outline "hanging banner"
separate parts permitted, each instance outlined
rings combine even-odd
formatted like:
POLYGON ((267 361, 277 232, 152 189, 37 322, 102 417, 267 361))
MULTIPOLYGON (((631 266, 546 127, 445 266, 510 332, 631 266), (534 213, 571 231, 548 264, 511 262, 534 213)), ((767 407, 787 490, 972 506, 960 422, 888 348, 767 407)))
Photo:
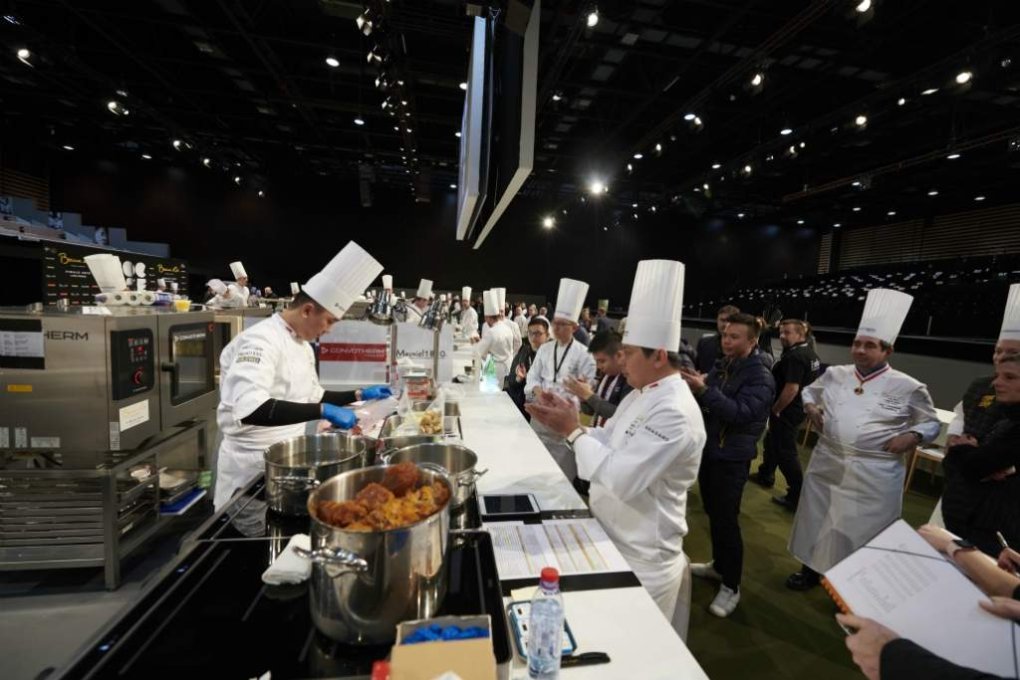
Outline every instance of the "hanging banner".
POLYGON ((88 255, 96 253, 112 253, 119 256, 126 272, 132 271, 144 281, 145 289, 155 290, 159 277, 167 282, 168 291, 172 282, 178 283, 180 294, 186 296, 188 292, 187 264, 182 260, 159 257, 72 244, 47 244, 43 244, 43 288, 45 305, 54 304, 63 297, 73 306, 94 304, 94 296, 100 292, 84 259, 88 255))
POLYGON ((340 320, 319 340, 319 381, 325 385, 367 385, 388 383, 388 349, 390 333, 389 327, 362 320, 340 320))

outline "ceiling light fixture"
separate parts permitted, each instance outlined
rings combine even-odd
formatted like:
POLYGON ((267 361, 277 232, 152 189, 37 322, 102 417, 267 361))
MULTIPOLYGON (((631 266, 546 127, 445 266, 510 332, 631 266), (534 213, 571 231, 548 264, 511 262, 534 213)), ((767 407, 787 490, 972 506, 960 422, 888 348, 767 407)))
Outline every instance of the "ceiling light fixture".
POLYGON ((860 128, 863 128, 867 126, 868 122, 868 117, 862 114, 855 117, 854 123, 860 128))
POLYGON ((363 126, 365 125, 365 121, 362 117, 358 116, 356 117, 355 117, 353 121, 355 125, 359 126, 363 126))
POLYGON ((793 132, 792 128, 787 127, 780 130, 780 134, 783 136, 788 136, 792 134, 793 132))
POLYGON ((234 182, 235 184, 240 185, 241 183, 241 177, 239 176, 235 176, 234 178, 234 182))
POLYGON ((927 192, 928 197, 929 196, 936 196, 940 193, 937 189, 933 189, 927 192))
POLYGON ((643 158, 643 154, 639 152, 632 155, 635 160, 640 160, 643 158))
POLYGON ((752 174, 753 170, 752 165, 748 164, 743 167, 743 171, 745 175, 749 175, 752 174))
POLYGON ((722 167, 721 164, 717 163, 713 163, 711 167, 713 168, 711 169, 719 169, 722 167))
POLYGON ((798 219, 797 222, 798 225, 804 225, 805 223, 806 222, 802 219, 798 219))
POLYGON ((973 77, 973 72, 966 70, 962 71, 955 76, 955 83, 962 85, 970 82, 973 77))
POLYGON ((334 68, 338 68, 340 64, 339 60, 335 56, 330 55, 325 58, 325 62, 329 67, 334 68))
POLYGON ((461 138, 461 136, 462 136, 460 131, 456 131, 455 134, 455 135, 457 138, 461 138))
POLYGON ((906 98, 900 97, 897 102, 898 107, 899 106, 904 106, 907 102, 906 98))
POLYGON ((370 10, 366 10, 356 18, 356 24, 359 30, 366 36, 370 36, 374 28, 374 24, 372 20, 371 21, 370 10))
POLYGON ((741 212, 737 214, 738 219, 742 219, 745 217, 745 213, 741 212))
POLYGON ((552 229, 555 225, 555 219, 551 216, 545 216, 542 221, 543 228, 548 229, 552 229))
POLYGON ((887 216, 894 216, 896 215, 896 211, 895 210, 891 210, 887 212, 887 216))
POLYGON ((173 147, 177 150, 179 151, 181 148, 182 144, 181 140, 175 138, 172 142, 173 147))
POLYGON ((152 158, 152 156, 150 154, 144 153, 142 155, 141 153, 141 158, 145 159, 146 160, 151 160, 152 158))
POLYGON ((467 89, 467 82, 465 81, 466 82, 462 82, 459 84, 459 88, 464 91, 468 90, 467 89))
POLYGON ((760 87, 764 84, 765 76, 763 72, 756 72, 751 79, 750 84, 754 87, 760 87))
POLYGON ((562 99, 562 95, 558 92, 554 92, 551 98, 553 102, 558 102, 562 99))
POLYGON ((601 180, 595 179, 589 183, 589 191, 593 196, 598 196, 606 192, 608 188, 606 186, 601 180))
POLYGON ((211 166, 211 159, 207 157, 206 157, 202 159, 202 164, 207 168, 211 166))
POLYGON ((693 121, 697 117, 696 114, 692 113, 688 113, 684 115, 684 120, 687 121, 693 121))
POLYGON ((924 96, 928 96, 934 94, 938 92, 938 88, 929 88, 924 90, 920 93, 924 96))
POLYGON ((259 198, 263 198, 265 196, 265 192, 263 190, 259 190, 257 193, 257 194, 259 198))
POLYGON ((958 153, 954 153, 947 154, 946 158, 950 160, 955 160, 960 158, 962 154, 958 153))
POLYGON ((855 10, 859 13, 865 13, 869 11, 872 7, 872 0, 862 0, 856 5, 855 10))
POLYGON ((626 167, 628 172, 632 172, 633 170, 633 165, 630 163, 628 163, 626 167))
POLYGON ((856 206, 852 208, 853 213, 854 212, 859 212, 863 209, 861 207, 857 206, 856 206))
POLYGON ((977 195, 979 196, 975 196, 974 200, 978 202, 984 201, 987 198, 983 195, 977 195))
POLYGON ((636 209, 640 206, 639 205, 638 203, 632 203, 632 208, 636 209))
POLYGON ((839 228, 842 226, 841 223, 836 222, 838 223, 833 223, 833 228, 839 228))
POLYGON ((30 67, 34 67, 34 65, 30 62, 31 54, 30 50, 26 48, 20 48, 16 51, 16 55, 19 61, 26 65, 30 67))
POLYGON ((589 12, 586 18, 586 23, 588 28, 594 28, 598 24, 599 18, 599 14, 597 6, 596 6, 589 12))
POLYGON ((73 151, 76 149, 71 145, 64 144, 62 148, 67 151, 73 151))
POLYGON ((659 153, 661 153, 663 149, 662 144, 660 143, 656 143, 655 147, 655 151, 659 153))

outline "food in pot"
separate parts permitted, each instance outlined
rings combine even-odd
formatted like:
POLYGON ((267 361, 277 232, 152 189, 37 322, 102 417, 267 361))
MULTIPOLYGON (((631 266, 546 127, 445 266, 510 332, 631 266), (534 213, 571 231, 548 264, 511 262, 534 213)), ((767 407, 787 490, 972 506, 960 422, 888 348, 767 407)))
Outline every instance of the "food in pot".
POLYGON ((419 425, 420 433, 431 435, 443 433, 443 416, 438 410, 430 410, 425 412, 422 416, 419 425))
POLYGON ((316 516, 327 524, 350 531, 384 531, 412 525, 436 513, 446 505, 450 496, 450 490, 444 482, 438 481, 430 485, 421 485, 421 476, 418 467, 413 462, 405 462, 387 468, 381 483, 369 483, 359 491, 353 500, 343 501, 320 501, 316 508, 316 516))

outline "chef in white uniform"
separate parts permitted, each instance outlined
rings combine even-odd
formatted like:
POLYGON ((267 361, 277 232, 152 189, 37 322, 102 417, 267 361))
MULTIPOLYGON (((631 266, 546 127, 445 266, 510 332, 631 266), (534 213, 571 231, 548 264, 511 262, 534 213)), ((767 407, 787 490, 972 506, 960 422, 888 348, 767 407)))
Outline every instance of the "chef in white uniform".
POLYGON ((408 311, 407 322, 419 323, 424 316, 429 307, 430 301, 433 296, 432 289, 433 281, 426 279, 421 279, 415 297, 407 307, 408 311))
POLYGON ((633 286, 627 326, 622 339, 626 376, 633 389, 620 403, 614 415, 600 428, 581 428, 575 409, 563 399, 548 392, 527 408, 534 420, 542 420, 571 446, 582 478, 591 480, 590 508, 648 592, 682 637, 686 633, 690 607, 686 557, 683 551, 683 539, 687 532, 686 512, 687 490, 695 483, 706 436, 702 413, 690 389, 678 373, 679 358, 675 350, 680 346, 684 266, 680 262, 650 259, 639 263, 633 286))
MULTIPOLYGON (((569 400, 573 397, 561 384, 567 376, 591 383, 595 380, 596 369, 594 359, 585 346, 574 340, 573 335, 577 328, 577 322, 588 291, 588 283, 564 277, 560 283, 552 325, 554 340, 539 347, 527 376, 524 390, 527 401, 537 399, 543 391, 550 390, 569 400)), ((564 442, 562 436, 546 427, 540 420, 533 418, 530 424, 569 480, 573 481, 577 474, 577 469, 572 452, 564 442)))
POLYGON ((904 479, 909 456, 917 445, 934 440, 941 427, 926 385, 890 366, 888 361, 913 299, 910 295, 895 290, 875 289, 870 290, 851 352, 853 365, 831 366, 802 393, 806 413, 820 435, 808 466, 790 540, 790 550, 805 566, 787 579, 788 588, 805 591, 818 583, 818 574, 832 567, 901 516, 904 479))
POLYGON ((498 303, 499 319, 500 323, 506 325, 511 332, 513 339, 513 356, 519 351, 523 341, 520 327, 513 321, 506 316, 506 288, 494 288, 498 298, 498 303))
POLYGON ((211 279, 206 284, 213 294, 213 297, 206 302, 207 306, 213 309, 228 309, 239 308, 243 306, 243 300, 234 288, 219 279, 211 279))
POLYGON ((235 278, 235 282, 228 285, 232 293, 242 301, 239 306, 244 307, 248 306, 250 291, 248 285, 249 280, 242 262, 238 261, 230 262, 230 267, 232 274, 235 278))
POLYGON ((460 326, 461 337, 469 341, 477 341, 479 338, 479 326, 478 315, 476 311, 471 305, 471 299, 472 289, 469 285, 462 287, 461 303, 460 326))
POLYGON ((487 355, 491 355, 495 365, 497 384, 502 387, 505 378, 508 374, 515 353, 512 348, 513 338, 509 329, 500 321, 498 313, 498 296, 495 290, 490 290, 484 292, 485 322, 490 331, 474 346, 475 356, 482 362, 487 355))
POLYGON ((217 421, 223 437, 219 450, 214 504, 218 510, 228 501, 236 489, 248 483, 264 470, 263 451, 276 442, 314 432, 322 418, 337 427, 348 429, 356 424, 354 412, 340 405, 363 399, 374 399, 389 396, 389 387, 377 386, 351 392, 327 392, 319 385, 313 351, 309 343, 327 331, 380 272, 382 266, 354 242, 350 242, 324 269, 311 278, 285 310, 242 332, 223 349, 220 359, 221 370, 220 401, 217 412, 217 421))

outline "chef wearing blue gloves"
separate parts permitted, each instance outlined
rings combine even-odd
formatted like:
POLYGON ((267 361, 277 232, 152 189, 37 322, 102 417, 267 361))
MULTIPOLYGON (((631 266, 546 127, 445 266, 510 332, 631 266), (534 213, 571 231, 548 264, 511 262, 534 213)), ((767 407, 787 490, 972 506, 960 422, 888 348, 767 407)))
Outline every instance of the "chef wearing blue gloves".
POLYGON ((241 333, 222 350, 221 357, 220 403, 217 412, 217 419, 223 438, 219 448, 214 504, 217 510, 227 503, 236 490, 244 486, 264 471, 263 451, 274 443, 305 434, 308 422, 324 419, 337 428, 350 429, 357 424, 355 413, 342 404, 391 396, 388 386, 374 386, 347 392, 327 391, 319 384, 311 342, 327 332, 380 273, 383 267, 356 243, 350 242, 324 269, 311 278, 283 311, 241 333))

